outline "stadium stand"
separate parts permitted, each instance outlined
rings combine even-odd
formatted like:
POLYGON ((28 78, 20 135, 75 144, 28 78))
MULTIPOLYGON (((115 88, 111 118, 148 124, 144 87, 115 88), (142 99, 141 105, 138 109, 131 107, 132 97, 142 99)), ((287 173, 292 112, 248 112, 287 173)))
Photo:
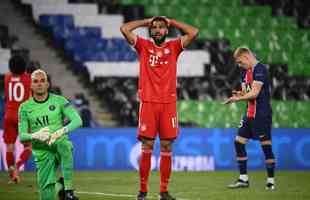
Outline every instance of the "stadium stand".
MULTIPOLYGON (((295 18, 282 15, 274 15, 274 7, 262 6, 259 1, 245 2, 236 0, 232 1, 215 1, 201 0, 199 3, 186 7, 187 1, 152 1, 134 0, 132 1, 122 1, 126 4, 134 4, 139 3, 145 6, 146 15, 164 15, 182 20, 200 27, 200 46, 210 52, 211 58, 211 66, 207 66, 206 75, 209 75, 209 84, 197 84, 198 86, 195 93, 203 96, 203 91, 207 91, 205 96, 209 96, 213 93, 209 90, 203 90, 203 85, 210 86, 215 90, 216 95, 213 96, 213 100, 218 100, 225 97, 225 91, 235 87, 239 84, 230 82, 231 78, 236 77, 237 72, 233 69, 234 65, 231 59, 232 51, 235 47, 242 45, 248 46, 256 52, 258 57, 264 62, 269 63, 269 70, 272 81, 273 99, 280 100, 309 100, 309 78, 310 64, 308 51, 310 43, 309 36, 309 30, 299 28, 295 18), (218 80, 213 77, 220 77, 221 74, 224 78, 218 80), (169 4, 174 6, 163 6, 163 4, 169 4), (180 9, 175 9, 178 5, 180 9), (221 16, 225 12, 225 17, 221 16), (191 15, 195 12, 195 16, 191 15), (209 41, 205 41, 206 37, 209 41)), ((204 127, 231 127, 239 121, 241 114, 234 116, 226 111, 218 101, 194 101, 194 103, 188 100, 179 102, 180 121, 185 122, 190 121, 204 127), (182 108, 190 108, 186 111, 182 108), (208 113, 213 113, 208 117, 208 113), (193 116, 189 116, 191 112, 193 116)), ((274 101, 273 104, 275 119, 274 127, 284 127, 289 126, 296 127, 306 124, 297 119, 295 121, 301 124, 285 123, 281 123, 287 121, 280 111, 289 112, 290 108, 297 109, 302 116, 302 118, 307 120, 307 114, 302 110, 308 107, 306 101, 298 101, 288 102, 274 101)), ((280 2, 278 1, 265 1, 264 5, 268 3, 280 2)), ((289 1, 284 1, 283 5, 289 5, 289 1)), ((235 111, 234 106, 230 108, 235 111)), ((194 100, 198 98, 191 98, 194 100)))
MULTIPOLYGON (((19 38, 13 35, 10 35, 8 28, 5 24, 0 26, 1 35, 0 62, 1 67, 0 70, 0 83, 2 86, 0 90, 0 118, 1 126, 2 128, 2 123, 4 112, 4 75, 9 71, 8 66, 9 60, 12 56, 16 55, 20 55, 25 59, 27 66, 27 71, 30 73, 36 69, 41 68, 41 64, 37 61, 31 60, 29 56, 30 54, 29 50, 22 47, 19 43, 19 38)), ((88 106, 88 101, 84 96, 82 104, 75 104, 84 117, 83 118, 85 122, 83 125, 84 127, 97 126, 99 125, 91 118, 91 112, 88 106)), ((55 85, 55 81, 50 80, 51 84, 50 91, 57 94, 61 94, 61 89, 55 85)))
MULTIPOLYGON (((310 32, 307 23, 309 12, 309 6, 301 0, 297 1, 296 6, 287 10, 286 1, 250 0, 236 0, 226 1, 200 0, 193 4, 186 0, 157 1, 137 0, 122 0, 121 4, 123 8, 122 14, 107 14, 93 1, 69 1, 63 0, 53 4, 51 0, 23 0, 22 2, 31 6, 34 22, 51 35, 55 46, 64 51, 65 56, 73 62, 72 70, 86 79, 90 87, 94 89, 98 97, 111 111, 123 126, 135 126, 137 122, 138 101, 136 95, 138 64, 136 54, 127 44, 119 32, 119 26, 125 21, 155 15, 163 15, 198 26, 200 30, 199 38, 184 54, 179 64, 178 73, 178 96, 180 100, 178 107, 181 124, 208 127, 236 127, 241 115, 239 105, 231 105, 228 109, 221 106, 220 101, 229 96, 231 90, 240 87, 238 78, 239 72, 232 59, 232 52, 235 47, 242 45, 249 46, 263 63, 268 63, 269 72, 272 84, 272 92, 275 127, 306 127, 309 112, 310 84, 310 32), (303 121, 293 116, 292 111, 299 114, 303 121), (131 14, 127 11, 131 9, 136 11, 131 14), (297 121, 288 120, 288 115, 297 121)), ((148 37, 147 29, 141 29, 138 33, 144 37, 148 37)), ((108 10, 109 5, 101 2, 101 6, 108 10)), ((172 37, 181 34, 176 31, 172 31, 172 37)))
POLYGON ((304 28, 309 28, 310 26, 310 13, 309 9, 310 5, 310 2, 305 0, 297 0, 293 1, 287 0, 277 0, 273 1, 269 0, 243 0, 244 3, 250 5, 270 5, 272 8, 272 13, 273 15, 282 16, 293 16, 298 19, 297 20, 299 27, 304 28))

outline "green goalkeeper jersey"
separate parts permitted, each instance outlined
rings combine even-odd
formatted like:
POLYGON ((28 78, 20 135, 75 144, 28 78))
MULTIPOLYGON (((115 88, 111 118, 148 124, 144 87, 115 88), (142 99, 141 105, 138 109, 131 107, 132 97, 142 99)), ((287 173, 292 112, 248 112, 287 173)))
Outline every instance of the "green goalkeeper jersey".
MULTIPOLYGON (((41 129, 41 128, 48 127, 51 135, 56 131, 64 126, 64 121, 66 117, 69 121, 66 127, 69 132, 81 126, 82 121, 76 109, 72 106, 68 100, 61 96, 50 93, 48 97, 45 101, 41 102, 36 101, 33 97, 21 104, 19 111, 19 123, 18 127, 19 131, 19 137, 21 141, 27 141, 32 140, 32 146, 34 150, 37 149, 52 149, 46 142, 42 142, 37 140, 33 140, 32 139, 31 134, 41 129)), ((57 140, 61 140, 68 139, 68 137, 66 134, 57 140)))

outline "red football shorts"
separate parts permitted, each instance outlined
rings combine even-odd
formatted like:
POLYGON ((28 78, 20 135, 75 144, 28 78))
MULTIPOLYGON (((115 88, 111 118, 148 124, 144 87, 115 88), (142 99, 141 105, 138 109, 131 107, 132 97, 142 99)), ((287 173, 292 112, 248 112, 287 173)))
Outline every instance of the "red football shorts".
POLYGON ((18 136, 18 121, 17 117, 10 117, 6 116, 4 117, 4 121, 3 128, 4 126, 3 138, 5 143, 8 144, 15 144, 16 140, 18 136))
POLYGON ((167 140, 172 140, 177 138, 178 132, 178 121, 176 107, 176 102, 170 103, 163 103, 145 102, 141 102, 140 105, 139 112, 138 139, 144 138, 155 139, 156 135, 159 135, 160 139, 167 140))

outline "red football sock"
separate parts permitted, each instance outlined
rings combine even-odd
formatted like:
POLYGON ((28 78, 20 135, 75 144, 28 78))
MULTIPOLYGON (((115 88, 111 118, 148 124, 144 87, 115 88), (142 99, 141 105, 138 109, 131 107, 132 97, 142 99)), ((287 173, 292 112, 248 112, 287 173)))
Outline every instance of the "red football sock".
POLYGON ((165 192, 169 191, 167 190, 170 177, 171 171, 171 164, 172 166, 171 157, 171 152, 161 152, 160 155, 160 192, 165 192))
POLYGON ((8 152, 7 150, 6 155, 6 161, 8 169, 9 167, 14 165, 14 153, 12 152, 8 152))
POLYGON ((142 152, 140 160, 140 171, 139 169, 140 177, 140 191, 143 192, 147 192, 148 178, 151 166, 151 162, 152 150, 142 150, 142 152))
POLYGON ((16 163, 16 169, 19 169, 21 165, 22 165, 28 160, 31 155, 32 152, 31 147, 26 147, 21 154, 17 162, 16 163))

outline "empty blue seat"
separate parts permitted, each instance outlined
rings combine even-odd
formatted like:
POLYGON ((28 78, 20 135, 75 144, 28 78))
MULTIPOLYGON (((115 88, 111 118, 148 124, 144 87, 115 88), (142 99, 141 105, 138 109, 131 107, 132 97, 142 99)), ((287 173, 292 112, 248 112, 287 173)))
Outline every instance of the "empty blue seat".
POLYGON ((68 38, 71 34, 71 32, 75 29, 71 27, 64 27, 58 26, 54 26, 53 29, 53 38, 55 46, 60 47, 61 47, 67 37, 68 38))
POLYGON ((74 29, 73 29, 70 33, 69 37, 73 38, 90 37, 94 37, 101 38, 101 29, 98 27, 78 27, 74 29))
POLYGON ((72 28, 74 27, 74 23, 73 16, 71 15, 59 15, 58 20, 56 25, 61 26, 68 27, 72 27, 72 28))
POLYGON ((50 31, 55 24, 56 24, 56 20, 55 16, 47 15, 40 15, 39 18, 39 25, 48 31, 50 31))
POLYGON ((123 55, 124 57, 122 58, 124 62, 125 61, 130 62, 137 61, 138 59, 137 55, 135 51, 131 50, 132 51, 128 51, 124 54, 123 55))
POLYGON ((114 46, 115 46, 119 49, 123 48, 124 47, 129 47, 128 43, 125 39, 121 38, 112 38, 111 40, 114 46))
POLYGON ((54 42, 56 46, 60 47, 63 43, 64 44, 66 39, 74 39, 78 41, 82 40, 80 39, 83 38, 96 38, 100 39, 101 37, 101 32, 100 28, 94 27, 85 27, 81 28, 81 27, 77 28, 58 26, 54 26, 53 31, 54 42))
POLYGON ((98 45, 102 45, 103 50, 104 49, 107 48, 108 43, 108 39, 102 38, 101 37, 99 42, 100 44, 98 45))
POLYGON ((106 53, 104 52, 106 51, 99 51, 94 54, 95 58, 94 62, 95 61, 99 61, 103 62, 108 61, 108 58, 106 53))
POLYGON ((72 55, 74 50, 76 49, 87 50, 100 51, 106 48, 106 44, 107 44, 105 39, 99 38, 84 37, 80 38, 69 38, 65 41, 64 45, 64 49, 67 55, 72 55))
POLYGON ((39 16, 39 22, 40 26, 41 26, 47 30, 47 31, 52 32, 52 31, 55 26, 62 27, 68 27, 72 28, 74 27, 74 23, 73 16, 71 15, 51 15, 45 14, 39 16))

